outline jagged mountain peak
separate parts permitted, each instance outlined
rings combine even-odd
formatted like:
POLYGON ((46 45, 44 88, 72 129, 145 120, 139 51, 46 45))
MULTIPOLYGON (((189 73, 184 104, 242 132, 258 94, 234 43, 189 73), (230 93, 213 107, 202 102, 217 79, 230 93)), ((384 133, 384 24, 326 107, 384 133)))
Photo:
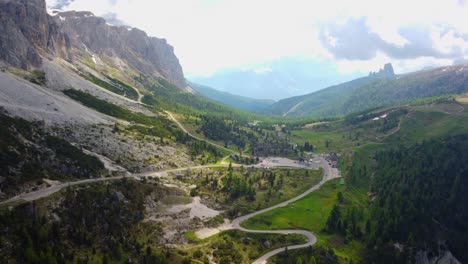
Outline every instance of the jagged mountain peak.
POLYGON ((390 77, 394 77, 395 75, 393 67, 391 63, 386 63, 383 68, 382 68, 377 72, 371 72, 370 71, 369 76, 373 77, 386 78, 390 77))

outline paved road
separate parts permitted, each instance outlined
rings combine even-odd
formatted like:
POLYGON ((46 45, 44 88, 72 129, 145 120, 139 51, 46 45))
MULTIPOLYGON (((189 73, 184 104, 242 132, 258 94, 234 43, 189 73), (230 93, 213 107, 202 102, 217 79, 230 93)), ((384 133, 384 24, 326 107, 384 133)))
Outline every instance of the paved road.
MULTIPOLYGON (((306 236, 309 242, 300 245, 288 246, 288 250, 291 249, 295 249, 304 248, 315 244, 317 240, 315 236, 312 232, 304 230, 252 230, 241 227, 241 223, 251 218, 266 212, 282 207, 286 206, 291 203, 295 202, 301 199, 320 188, 324 184, 329 181, 336 178, 340 177, 337 169, 332 168, 326 160, 322 157, 318 157, 320 160, 320 166, 324 172, 322 180, 319 183, 300 195, 287 201, 265 209, 237 218, 232 221, 232 228, 242 231, 252 233, 279 234, 298 234, 306 236)), ((286 246, 269 252, 254 262, 254 264, 260 264, 266 263, 267 259, 286 250, 286 246)))
MULTIPOLYGON (((49 196, 67 187, 85 184, 107 181, 117 180, 125 178, 135 178, 147 176, 150 177, 160 177, 167 173, 185 171, 189 169, 217 168, 218 167, 227 167, 230 165, 209 165, 189 167, 172 169, 146 173, 140 173, 130 174, 123 176, 118 176, 102 178, 95 178, 63 183, 51 186, 50 187, 27 193, 21 194, 4 201, 0 202, 0 205, 18 201, 31 201, 39 199, 45 197, 49 196)), ((233 163, 232 167, 239 167, 242 165, 234 165, 233 163)))
MULTIPOLYGON (((303 198, 312 192, 318 189, 324 184, 330 180, 340 177, 338 171, 332 168, 324 158, 318 157, 320 161, 319 166, 323 169, 324 173, 322 180, 316 185, 300 195, 289 200, 268 208, 234 219, 227 229, 237 229, 246 232, 253 233, 276 234, 298 234, 306 236, 308 240, 306 244, 288 246, 288 249, 295 249, 304 248, 315 244, 317 240, 315 236, 312 232, 304 230, 252 230, 241 227, 241 223, 251 218, 261 214, 287 205, 303 198)), ((132 174, 124 176, 119 176, 103 178, 88 179, 54 185, 47 188, 19 195, 0 203, 0 205, 14 202, 25 201, 32 201, 49 196, 65 188, 78 185, 101 182, 121 179, 126 178, 151 177, 161 177, 167 173, 185 171, 189 169, 218 168, 230 166, 225 164, 218 165, 206 165, 180 168, 164 170, 155 172, 132 174)), ((307 167, 287 159, 274 158, 270 158, 266 160, 274 159, 280 161, 276 163, 271 163, 270 167, 307 167)), ((255 264, 266 263, 267 259, 284 251, 286 247, 282 247, 269 252, 254 262, 255 264)), ((263 164, 258 164, 251 167, 261 168, 263 164)), ((237 164, 232 164, 233 167, 240 167, 243 165, 237 164)))
MULTIPOLYGON (((186 170, 191 169, 219 168, 225 168, 229 166, 229 164, 219 164, 215 165, 204 165, 180 168, 170 169, 152 172, 136 173, 132 174, 128 173, 127 175, 123 176, 118 176, 102 178, 97 178, 81 180, 70 182, 62 183, 45 188, 41 189, 31 192, 18 195, 7 200, 0 202, 0 205, 20 201, 33 201, 45 197, 49 196, 67 187, 85 184, 107 181, 117 180, 125 178, 152 177, 161 177, 168 173, 188 171, 186 170)), ((270 167, 302 167, 298 164, 295 166, 289 166, 293 163, 291 160, 287 160, 287 162, 274 164, 270 167)), ((238 164, 232 164, 231 167, 240 167, 244 165, 238 164)), ((262 166, 261 164, 257 164, 250 167, 261 168, 262 166)))

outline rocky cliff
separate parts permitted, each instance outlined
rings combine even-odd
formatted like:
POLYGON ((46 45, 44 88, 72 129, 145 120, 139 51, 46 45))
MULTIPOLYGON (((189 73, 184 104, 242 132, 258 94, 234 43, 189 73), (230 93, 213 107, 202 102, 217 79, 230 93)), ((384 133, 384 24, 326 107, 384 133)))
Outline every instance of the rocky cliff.
POLYGON ((56 56, 60 56, 66 59, 70 59, 67 49, 70 45, 66 35, 62 34, 56 24, 46 12, 46 5, 44 0, 17 0, 13 1, 7 0, 0 0, 0 33, 0 59, 14 66, 28 69, 30 66, 39 67, 42 61, 41 57, 49 55, 56 56))
POLYGON ((394 77, 395 75, 393 67, 391 63, 386 63, 388 64, 385 64, 383 69, 381 69, 377 72, 372 72, 368 75, 371 77, 385 78, 394 77))
POLYGON ((185 79, 181 67, 177 58, 174 54, 173 47, 168 44, 166 40, 153 37, 149 37, 146 33, 138 29, 121 26, 114 26, 107 24, 103 18, 97 17, 89 12, 79 12, 71 11, 57 13, 53 16, 60 29, 68 35, 74 48, 78 50, 83 50, 83 48, 101 57, 105 57, 112 58, 117 57, 125 61, 129 66, 149 75, 160 75, 177 86, 181 87, 185 87, 185 79))
POLYGON ((112 61, 119 61, 135 70, 152 76, 161 77, 182 88, 186 86, 182 69, 177 58, 174 54, 173 47, 168 44, 166 40, 148 36, 145 32, 134 28, 111 26, 102 18, 97 17, 89 12, 68 12, 54 13, 52 17, 47 12, 45 0, 0 0, 0 56, 0 60, 16 67, 27 69, 31 67, 40 67, 43 57, 61 57, 71 62, 91 53, 104 58, 108 58, 112 61))

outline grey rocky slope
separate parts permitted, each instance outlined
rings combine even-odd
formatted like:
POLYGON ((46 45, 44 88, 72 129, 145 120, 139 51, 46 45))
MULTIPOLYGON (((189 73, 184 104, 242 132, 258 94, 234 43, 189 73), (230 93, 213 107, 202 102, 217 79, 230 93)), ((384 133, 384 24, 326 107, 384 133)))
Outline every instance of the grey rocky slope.
POLYGON ((161 78, 174 85, 173 89, 185 88, 185 81, 182 70, 172 48, 165 40, 151 37, 139 30, 110 26, 102 19, 85 12, 69 12, 52 16, 47 13, 45 0, 22 0, 12 1, 0 0, 0 28, 2 32, 0 36, 0 106, 7 111, 9 115, 40 122, 45 131, 78 146, 109 158, 131 171, 152 170, 168 167, 193 166, 185 146, 170 140, 163 141, 158 137, 142 136, 132 133, 118 133, 113 130, 116 124, 123 130, 132 125, 130 122, 109 116, 87 107, 65 95, 63 91, 69 89, 81 90, 97 98, 132 111, 155 117, 162 115, 151 111, 137 99, 132 99, 112 92, 86 79, 82 75, 91 74, 107 83, 112 77, 139 88, 132 88, 147 93, 141 84, 136 83, 133 78, 143 75, 152 80, 161 78))

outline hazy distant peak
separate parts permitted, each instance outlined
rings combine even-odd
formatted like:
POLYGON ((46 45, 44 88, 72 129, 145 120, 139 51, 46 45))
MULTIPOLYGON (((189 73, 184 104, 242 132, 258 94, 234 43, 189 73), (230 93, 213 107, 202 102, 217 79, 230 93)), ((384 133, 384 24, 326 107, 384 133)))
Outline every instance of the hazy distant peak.
POLYGON ((391 63, 386 63, 388 64, 385 64, 383 69, 381 69, 377 72, 371 72, 370 71, 369 76, 374 77, 386 78, 389 77, 394 77, 395 75, 393 67, 391 63))

